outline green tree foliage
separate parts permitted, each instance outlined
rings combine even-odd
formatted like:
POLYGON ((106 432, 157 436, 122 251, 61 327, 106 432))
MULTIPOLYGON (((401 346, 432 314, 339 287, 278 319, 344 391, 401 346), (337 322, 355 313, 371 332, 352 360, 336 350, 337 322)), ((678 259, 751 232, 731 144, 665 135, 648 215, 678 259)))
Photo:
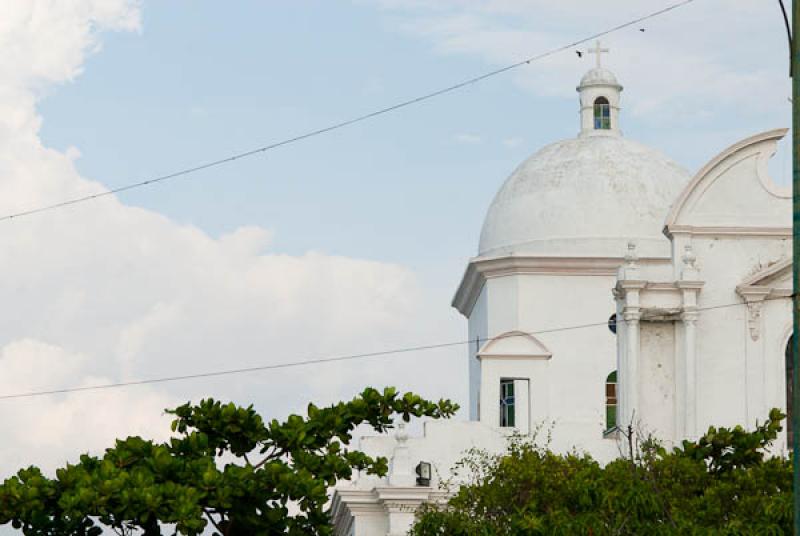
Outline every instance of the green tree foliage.
POLYGON ((322 408, 309 404, 306 418, 293 414, 284 423, 274 420, 266 424, 254 409, 205 399, 197 405, 186 404, 169 412, 175 416, 171 429, 178 434, 165 444, 132 437, 119 441, 100 458, 84 454, 78 463, 59 468, 52 480, 34 466, 20 471, 0 486, 0 524, 11 524, 25 534, 42 536, 101 535, 105 526, 118 534, 142 534, 149 536, 165 534, 200 535, 209 526, 217 536, 288 535, 324 535, 333 533, 326 508, 328 488, 338 480, 351 478, 354 469, 382 476, 388 471, 386 458, 373 458, 347 447, 357 426, 367 424, 380 433, 391 427, 394 417, 450 417, 458 408, 449 401, 429 402, 409 392, 402 396, 390 387, 382 392, 369 388, 353 400, 322 408))
POLYGON ((766 449, 777 437, 784 415, 773 409, 767 422, 748 432, 742 428, 712 428, 696 442, 686 442, 669 452, 650 438, 630 447, 632 454, 602 466, 586 454, 557 455, 529 440, 513 439, 506 454, 493 456, 481 451, 471 451, 460 464, 459 470, 466 479, 447 504, 423 507, 412 532, 413 536, 600 535, 709 535, 792 534, 792 469, 790 459, 766 456, 766 449))

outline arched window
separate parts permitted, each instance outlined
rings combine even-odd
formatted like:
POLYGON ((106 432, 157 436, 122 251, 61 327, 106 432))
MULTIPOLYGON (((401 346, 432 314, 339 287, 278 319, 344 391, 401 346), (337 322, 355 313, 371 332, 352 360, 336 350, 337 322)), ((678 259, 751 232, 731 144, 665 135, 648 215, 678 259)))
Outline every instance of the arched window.
POLYGON ((594 129, 611 129, 610 114, 610 105, 608 100, 604 97, 598 97, 594 102, 594 129))
POLYGON ((609 374, 606 380, 605 392, 606 394, 606 431, 610 430, 616 427, 617 403, 617 371, 615 370, 609 374))
POLYGON ((786 406, 786 427, 788 448, 791 449, 793 445, 792 412, 793 412, 793 374, 794 370, 793 355, 793 336, 790 336, 785 349, 785 372, 786 406))

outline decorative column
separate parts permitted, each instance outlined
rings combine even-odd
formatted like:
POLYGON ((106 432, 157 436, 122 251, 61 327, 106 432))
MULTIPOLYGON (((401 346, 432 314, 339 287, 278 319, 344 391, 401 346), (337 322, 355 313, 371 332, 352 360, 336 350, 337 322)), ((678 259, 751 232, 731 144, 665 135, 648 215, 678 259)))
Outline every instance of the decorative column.
POLYGON ((636 245, 629 241, 625 258, 625 263, 619 270, 616 294, 620 303, 620 307, 624 324, 618 335, 624 337, 624 341, 620 341, 620 347, 618 369, 618 387, 619 405, 617 426, 621 428, 634 424, 639 398, 639 388, 638 367, 640 348, 640 321, 641 317, 640 292, 645 286, 645 282, 641 278, 637 262, 636 245))
POLYGON ((696 256, 690 244, 686 244, 684 253, 682 257, 683 267, 680 280, 677 284, 682 293, 682 307, 680 316, 682 323, 683 335, 682 360, 681 367, 682 377, 678 380, 682 383, 680 396, 676 396, 676 416, 678 416, 676 430, 679 436, 675 440, 694 439, 697 435, 697 376, 696 336, 698 315, 697 296, 704 282, 700 281, 699 272, 696 265, 696 256), (684 408, 679 408, 682 402, 684 408))
POLYGON ((638 365, 640 349, 640 324, 641 312, 640 307, 630 305, 631 297, 638 304, 639 288, 628 292, 628 303, 622 315, 626 324, 627 365, 622 380, 623 384, 622 399, 628 399, 624 404, 624 413, 622 417, 623 421, 619 424, 623 426, 633 425, 638 407, 638 394, 640 382, 638 372, 638 365))
POLYGON ((684 438, 692 439, 696 436, 697 424, 697 374, 696 351, 696 323, 698 315, 695 308, 689 309, 685 307, 681 317, 684 333, 684 346, 683 350, 684 356, 684 389, 683 434, 684 438))

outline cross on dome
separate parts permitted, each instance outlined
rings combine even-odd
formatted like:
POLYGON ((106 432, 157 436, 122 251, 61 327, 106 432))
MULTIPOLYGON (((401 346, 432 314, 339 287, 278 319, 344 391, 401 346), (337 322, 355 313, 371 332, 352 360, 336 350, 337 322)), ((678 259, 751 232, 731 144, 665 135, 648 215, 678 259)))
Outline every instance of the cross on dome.
POLYGON ((589 48, 587 52, 597 55, 596 63, 597 68, 601 68, 601 57, 602 53, 606 53, 610 52, 610 49, 601 47, 601 41, 597 40, 594 48, 589 48))

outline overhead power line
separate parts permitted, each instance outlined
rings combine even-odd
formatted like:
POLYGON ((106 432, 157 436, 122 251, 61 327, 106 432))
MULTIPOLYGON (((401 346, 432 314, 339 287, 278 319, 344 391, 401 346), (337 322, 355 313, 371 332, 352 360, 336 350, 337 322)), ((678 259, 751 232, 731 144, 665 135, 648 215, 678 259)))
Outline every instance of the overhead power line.
MULTIPOLYGON (((522 332, 514 334, 505 334, 494 338, 465 340, 407 347, 371 352, 318 358, 242 368, 213 371, 138 380, 36 391, 0 395, 0 400, 31 398, 51 395, 106 390, 134 386, 190 380, 250 373, 320 364, 385 357, 414 352, 431 350, 477 343, 483 343, 494 340, 520 336, 533 336, 609 325, 609 319, 599 322, 559 327, 529 332, 522 332)), ((746 305, 743 301, 713 306, 695 308, 694 311, 706 311, 746 305)), ((772 298, 767 298, 763 301, 788 299, 792 296, 780 296, 772 298)))
POLYGON ((693 2, 695 0, 683 0, 659 10, 550 50, 506 66, 429 93, 362 115, 260 147, 185 169, 92 194, 1 216, 0 221, 5 221, 82 203, 174 179, 266 152, 274 149, 333 131, 444 95, 540 60, 588 42, 670 12, 693 2))

